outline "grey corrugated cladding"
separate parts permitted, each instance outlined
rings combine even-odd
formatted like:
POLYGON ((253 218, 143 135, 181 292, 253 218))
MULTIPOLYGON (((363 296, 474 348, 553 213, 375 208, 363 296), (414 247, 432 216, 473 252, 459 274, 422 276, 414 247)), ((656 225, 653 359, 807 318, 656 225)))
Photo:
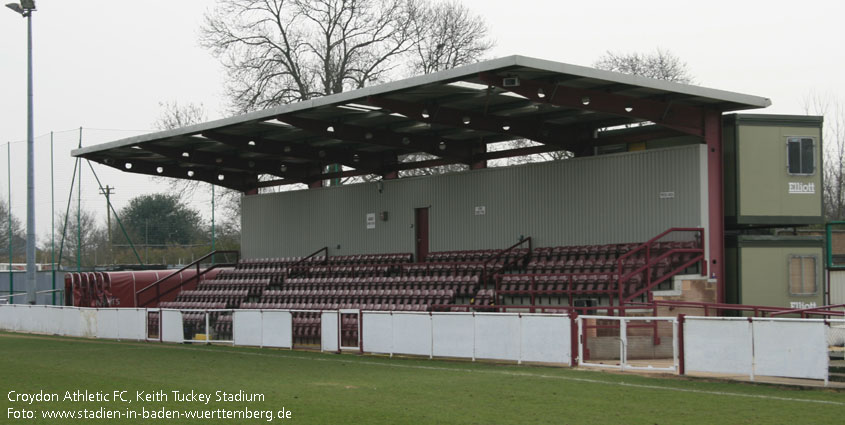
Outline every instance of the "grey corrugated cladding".
POLYGON ((596 244, 644 241, 670 227, 701 227, 701 146, 692 145, 684 147, 591 157, 435 176, 384 181, 382 194, 374 183, 250 196, 243 198, 242 252, 245 258, 305 255, 326 245, 332 255, 341 255, 414 251, 414 208, 430 207, 430 251, 469 249, 503 248, 517 241, 520 236, 532 236, 536 246, 596 244), (366 229, 366 214, 388 212, 388 221, 377 220, 375 229, 366 229), (476 206, 486 207, 486 215, 475 215, 476 206), (660 192, 673 192, 674 198, 660 199, 660 192))

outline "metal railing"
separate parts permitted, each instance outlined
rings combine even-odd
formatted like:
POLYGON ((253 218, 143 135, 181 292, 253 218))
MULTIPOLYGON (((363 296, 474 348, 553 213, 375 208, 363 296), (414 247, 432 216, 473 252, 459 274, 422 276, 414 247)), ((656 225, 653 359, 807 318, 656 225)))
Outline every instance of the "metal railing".
POLYGON ((316 257, 319 253, 323 252, 324 253, 322 262, 317 264, 324 265, 328 265, 328 247, 324 246, 307 256, 292 264, 288 269, 285 277, 299 277, 292 273, 297 272, 307 273, 310 266, 315 264, 310 260, 316 257))
POLYGON ((204 275, 212 270, 223 267, 233 267, 237 265, 240 255, 239 251, 229 250, 222 250, 211 252, 178 270, 177 270, 147 286, 135 292, 138 307, 145 307, 153 304, 157 305, 160 301, 162 297, 167 295, 172 292, 177 290, 181 291, 182 287, 195 280, 199 283, 200 277, 204 275), (190 278, 162 292, 161 287, 162 284, 175 276, 196 266, 196 274, 190 278), (216 263, 205 269, 201 269, 200 264, 207 259, 219 254, 235 254, 236 258, 235 263, 216 263), (141 301, 141 295, 155 290, 154 298, 145 301, 141 301))
POLYGON ((704 259, 705 246, 704 229, 700 228, 671 228, 621 256, 617 259, 618 283, 618 299, 620 306, 627 303, 692 265, 701 262, 701 275, 707 275, 707 265, 704 259), (672 248, 654 258, 651 257, 652 245, 673 232, 693 232, 698 234, 698 248, 672 248), (673 254, 692 253, 698 255, 669 271, 656 280, 652 281, 652 267, 659 265, 661 261, 673 255, 673 254), (625 292, 626 285, 633 277, 645 272, 645 285, 641 288, 626 297, 625 292), (623 273, 626 260, 641 251, 645 251, 644 264, 635 268, 627 273, 623 273))

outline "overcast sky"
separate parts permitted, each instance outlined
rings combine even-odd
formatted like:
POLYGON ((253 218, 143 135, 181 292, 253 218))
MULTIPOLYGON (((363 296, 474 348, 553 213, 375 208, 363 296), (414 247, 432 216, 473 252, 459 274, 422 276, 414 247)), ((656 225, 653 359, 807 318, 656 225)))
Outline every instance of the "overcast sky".
MULTIPOLYGON (((803 99, 814 90, 845 101, 845 56, 842 52, 845 3, 837 0, 771 1, 600 1, 581 2, 525 0, 516 1, 466 0, 465 4, 486 19, 496 44, 489 57, 498 57, 516 54, 587 66, 605 52, 653 51, 657 47, 671 51, 685 60, 700 85, 770 98, 774 104, 760 113, 804 114, 803 99)), ((159 102, 170 101, 204 103, 211 120, 225 116, 226 102, 222 97, 223 72, 216 59, 198 45, 198 29, 204 13, 215 4, 215 0, 75 1, 39 0, 33 19, 34 50, 37 199, 37 233, 43 241, 50 233, 50 131, 55 131, 56 210, 65 210, 73 165, 69 152, 78 142, 78 128, 83 126, 82 143, 87 146, 148 132, 161 112, 159 102)), ((26 162, 26 115, 26 20, 4 7, 0 14, 0 139, 0 198, 5 199, 8 193, 6 143, 11 141, 12 212, 25 222, 26 162)), ((134 196, 164 189, 145 176, 121 173, 96 164, 102 183, 118 187, 112 199, 118 209, 134 196)), ((86 164, 83 179, 83 204, 104 217, 105 204, 86 164)), ((197 195, 191 201, 208 217, 209 197, 197 195)))

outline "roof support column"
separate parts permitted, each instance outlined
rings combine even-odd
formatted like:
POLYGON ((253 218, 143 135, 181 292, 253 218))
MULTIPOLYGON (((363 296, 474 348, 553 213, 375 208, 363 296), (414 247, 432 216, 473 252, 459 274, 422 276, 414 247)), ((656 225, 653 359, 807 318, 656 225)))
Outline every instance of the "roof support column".
POLYGON ((709 255, 710 263, 708 268, 711 277, 715 277, 717 286, 717 300, 721 303, 725 303, 725 291, 724 236, 723 173, 722 138, 722 119, 720 111, 706 110, 704 116, 704 137, 707 148, 709 223, 708 229, 709 233, 709 255))
POLYGON ((472 148, 472 160, 470 164, 470 170, 487 169, 487 160, 484 156, 487 152, 487 147, 486 143, 480 142, 474 144, 472 148))

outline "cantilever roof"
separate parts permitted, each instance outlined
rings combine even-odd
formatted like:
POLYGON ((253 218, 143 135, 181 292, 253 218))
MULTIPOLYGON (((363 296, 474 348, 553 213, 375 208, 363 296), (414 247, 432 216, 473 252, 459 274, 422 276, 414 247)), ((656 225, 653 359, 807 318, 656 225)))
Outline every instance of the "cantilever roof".
POLYGON ((657 80, 520 56, 511 56, 421 76, 186 127, 138 136, 75 150, 71 154, 130 172, 201 180, 244 191, 269 183, 259 183, 258 175, 276 175, 275 185, 296 182, 310 183, 337 176, 338 172, 326 172, 326 164, 342 164, 351 169, 342 175, 380 174, 389 175, 399 170, 452 163, 478 165, 489 159, 563 149, 587 155, 593 146, 684 134, 703 135, 703 115, 709 111, 722 112, 762 108, 772 104, 767 98, 657 80), (641 136, 603 137, 598 129, 645 121, 653 122, 641 136), (515 139, 530 139, 542 145, 509 151, 487 152, 487 144, 515 139), (399 155, 425 151, 440 159, 413 163, 399 162, 399 155))

